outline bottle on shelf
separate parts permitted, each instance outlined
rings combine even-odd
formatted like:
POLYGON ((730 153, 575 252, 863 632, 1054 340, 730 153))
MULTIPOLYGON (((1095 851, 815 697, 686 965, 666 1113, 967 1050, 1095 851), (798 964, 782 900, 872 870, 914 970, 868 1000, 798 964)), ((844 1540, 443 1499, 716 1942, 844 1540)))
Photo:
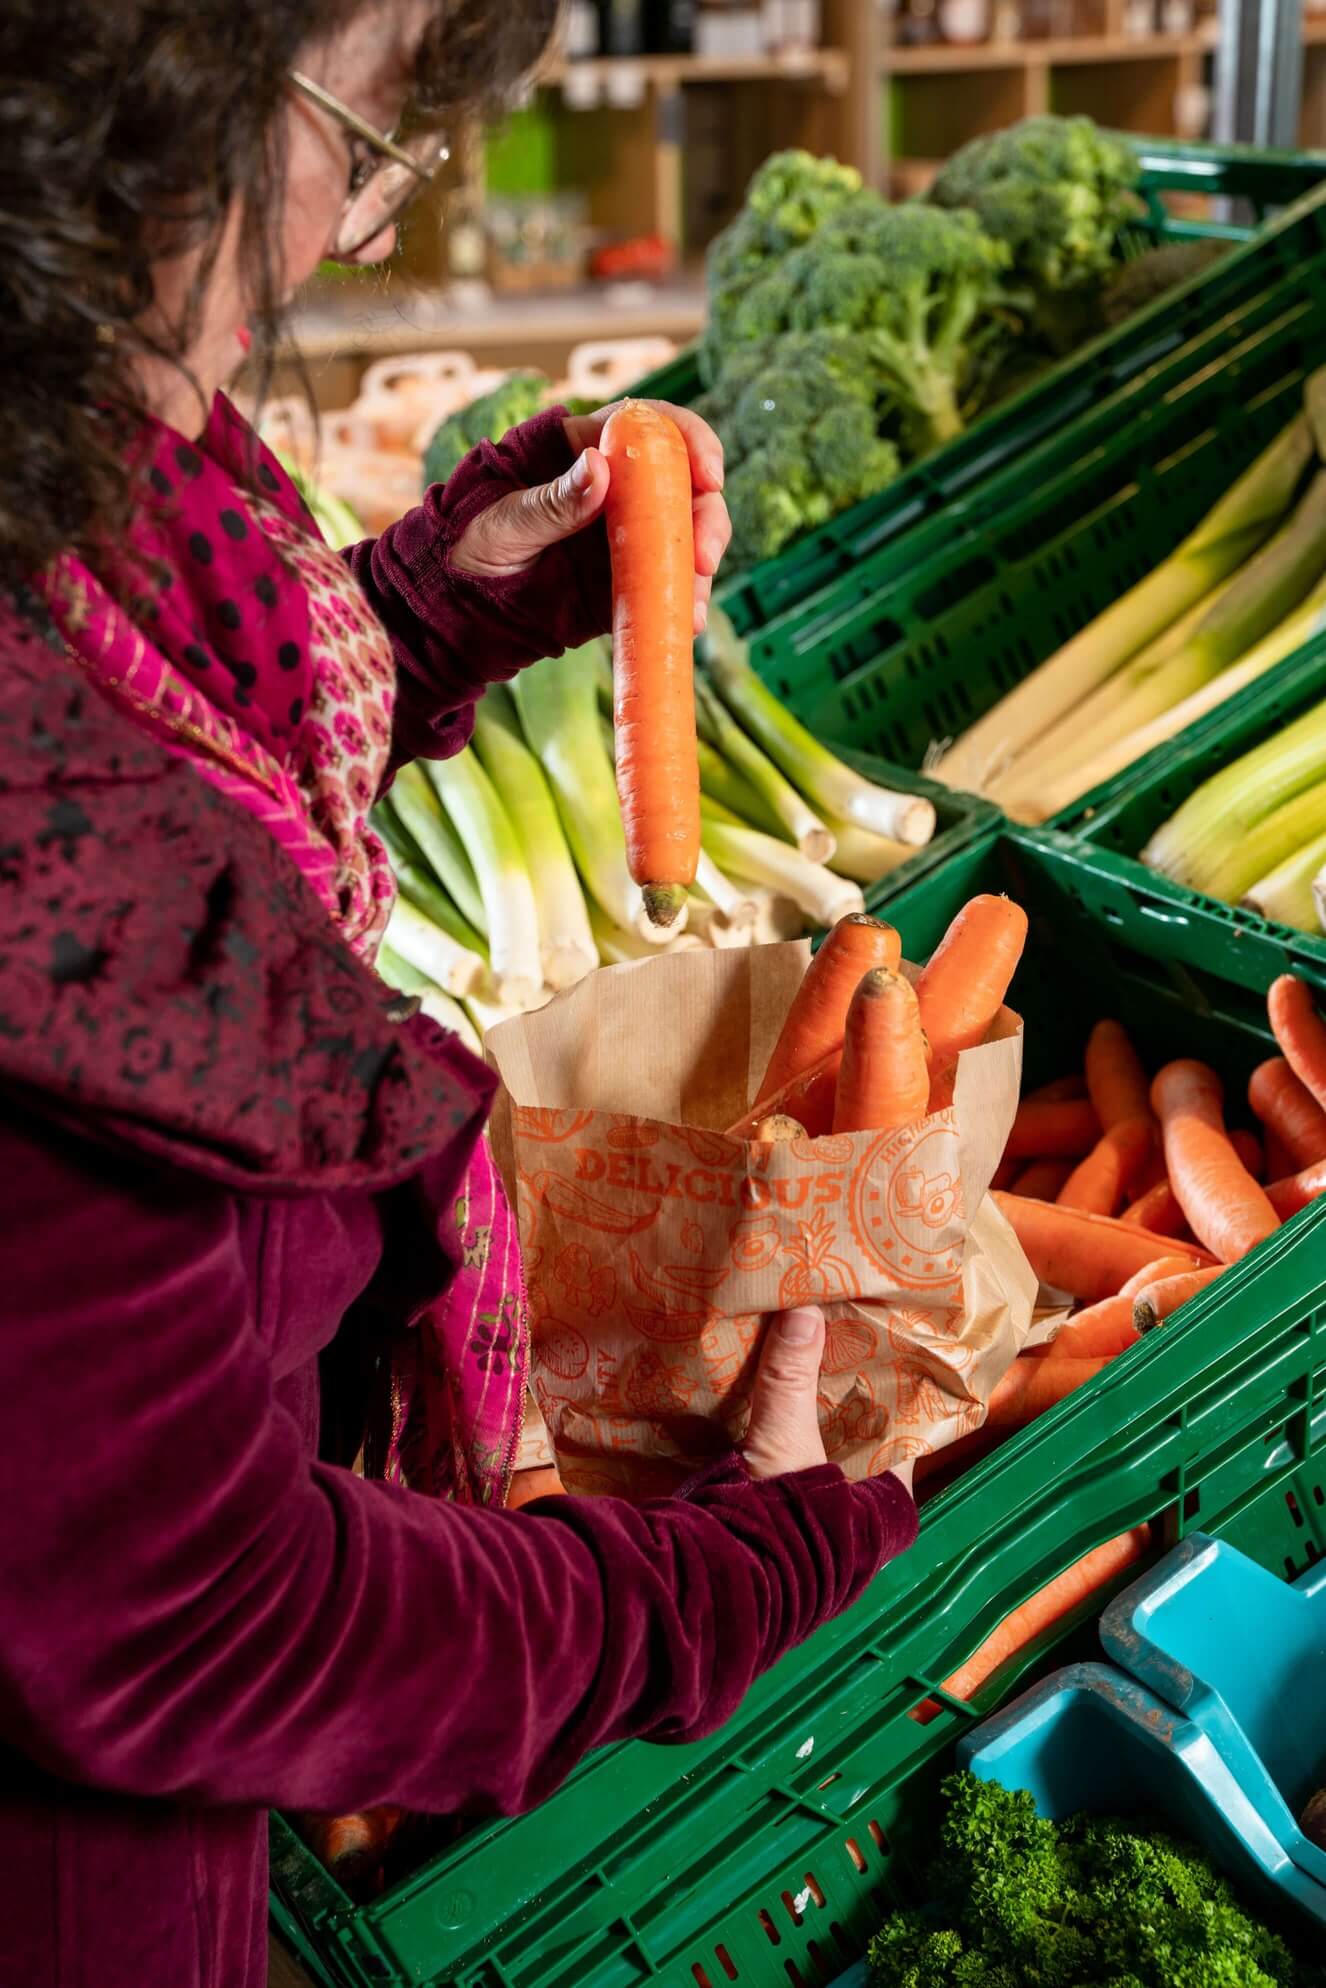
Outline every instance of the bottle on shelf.
POLYGON ((596 0, 599 23, 599 44, 601 53, 610 56, 638 56, 645 50, 644 19, 644 0, 596 0))
POLYGON ((600 53, 600 31, 599 10, 594 0, 569 0, 565 12, 564 45, 565 58, 569 61, 592 59, 600 53))
POLYGON ((643 28, 644 48, 647 53, 665 55, 690 54, 694 49, 695 0, 643 0, 643 28))

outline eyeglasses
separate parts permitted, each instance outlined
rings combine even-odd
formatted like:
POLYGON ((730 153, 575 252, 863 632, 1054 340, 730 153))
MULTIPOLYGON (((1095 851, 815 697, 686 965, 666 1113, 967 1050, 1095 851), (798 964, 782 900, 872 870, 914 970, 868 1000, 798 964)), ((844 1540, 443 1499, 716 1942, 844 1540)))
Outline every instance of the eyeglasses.
POLYGON ((303 96, 330 114, 343 128, 370 146, 376 157, 354 163, 345 202, 330 252, 333 260, 349 260, 392 225, 422 190, 430 185, 450 156, 450 149, 434 132, 424 131, 402 139, 384 134, 307 76, 292 69, 288 80, 303 96))

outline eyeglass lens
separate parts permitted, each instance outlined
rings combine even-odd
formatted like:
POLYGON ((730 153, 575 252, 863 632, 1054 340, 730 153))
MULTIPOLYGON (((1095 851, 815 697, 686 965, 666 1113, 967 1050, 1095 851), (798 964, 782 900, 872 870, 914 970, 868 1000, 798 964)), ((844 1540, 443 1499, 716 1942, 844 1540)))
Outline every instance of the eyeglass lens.
MULTIPOLYGON (((367 245, 399 218, 406 207, 424 190, 424 182, 401 162, 385 157, 349 201, 341 220, 336 243, 337 253, 348 256, 367 245)), ((437 135, 428 132, 408 141, 406 147, 431 179, 448 155, 437 135)))

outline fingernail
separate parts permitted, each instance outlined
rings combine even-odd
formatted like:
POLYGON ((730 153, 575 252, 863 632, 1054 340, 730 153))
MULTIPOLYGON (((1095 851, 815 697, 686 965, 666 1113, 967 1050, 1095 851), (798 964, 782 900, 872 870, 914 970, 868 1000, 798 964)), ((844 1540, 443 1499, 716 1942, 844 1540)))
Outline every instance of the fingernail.
POLYGON ((709 603, 707 599, 697 601, 696 618, 698 625, 698 632, 703 633, 707 631, 709 616, 709 603))
POLYGON ((570 486, 577 493, 583 493, 589 486, 592 480, 592 468, 588 459, 588 451, 581 453, 569 472, 570 486))
POLYGON ((814 1309, 801 1308, 793 1310, 784 1315, 781 1325, 781 1335, 788 1344, 805 1345, 815 1338, 822 1322, 822 1314, 814 1309))
POLYGON ((724 486, 725 474, 723 457, 718 456, 712 456, 707 459, 707 469, 714 488, 721 490, 724 486))

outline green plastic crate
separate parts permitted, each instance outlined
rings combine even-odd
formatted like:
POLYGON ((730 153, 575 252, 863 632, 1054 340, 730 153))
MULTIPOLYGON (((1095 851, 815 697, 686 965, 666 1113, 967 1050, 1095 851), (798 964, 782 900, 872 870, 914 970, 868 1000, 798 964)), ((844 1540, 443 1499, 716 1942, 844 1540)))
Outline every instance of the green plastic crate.
POLYGON ((1266 285, 1185 344, 992 478, 941 517, 920 522, 906 539, 873 555, 849 576, 749 637, 754 666, 817 735, 920 767, 934 742, 955 736, 1168 554, 1299 406, 1303 381, 1326 354, 1326 185, 1260 248, 1277 251, 1263 270, 1266 285))
POLYGON ((1210 964, 1229 979, 1263 991, 1278 974, 1291 971, 1326 993, 1326 935, 1304 934, 1171 881, 1143 865, 1138 856, 1153 832, 1208 778, 1326 699, 1326 637, 1318 637, 1294 658, 1167 745, 1159 748, 1059 818, 1056 831, 1077 851, 1078 894, 1129 937, 1142 928, 1164 929, 1173 958, 1197 964, 1210 964))
MULTIPOLYGON (((1307 194, 1326 176, 1326 154, 1259 152, 1249 147, 1217 147, 1129 137, 1140 154, 1147 217, 1139 231, 1154 242, 1216 235, 1251 244, 1054 368, 1030 388, 984 415, 965 434, 883 490, 788 547, 776 558, 720 584, 720 598, 741 633, 762 627, 970 492, 1044 439, 1060 433, 1068 423, 1266 285, 1267 276, 1282 264, 1281 227, 1271 229, 1269 243, 1256 235, 1269 216, 1307 194), (1236 202, 1247 218, 1235 223, 1193 220, 1171 213, 1165 196, 1200 193, 1236 202)), ((639 383, 637 391, 687 406, 702 390, 693 348, 639 383)))
POLYGON ((981 798, 944 787, 916 771, 843 747, 842 758, 877 784, 928 798, 935 808, 936 826, 932 840, 891 873, 863 890, 867 909, 875 914, 885 909, 900 891, 908 889, 951 860, 960 851, 998 825, 1001 817, 991 804, 981 798))
MULTIPOLYGON (((1088 1549, 1144 1520, 1158 1520, 1158 1547, 1197 1527, 1221 1532, 1291 1574, 1326 1547, 1326 1207, 1307 1210, 1165 1329, 1140 1342, 1091 1383, 927 1503, 918 1545, 883 1571, 864 1600, 762 1679, 725 1730, 688 1748, 625 1745, 596 1754, 532 1816, 480 1826, 372 1905, 354 1907, 278 1817, 272 1822, 276 1897, 334 1988, 443 1983, 476 1988, 813 1988, 858 1956, 889 1903, 915 1886, 909 1847, 955 1737, 1006 1695, 1037 1661, 1063 1655, 1061 1635, 998 1677, 970 1708, 951 1702, 925 1727, 907 1717, 1013 1608, 1088 1549)), ((895 899, 891 912, 914 959, 932 949, 952 912, 976 890, 1010 889, 1031 912, 1031 943, 1012 996, 1026 1017, 1029 1080, 1054 1075, 1077 1060, 1092 1020, 1122 1012, 1148 1054, 1209 1053, 1235 1083, 1268 1049, 1264 1007, 1244 988, 1170 968, 1159 928, 1133 948, 1075 896, 1073 855, 1027 834, 989 834, 895 899)))

